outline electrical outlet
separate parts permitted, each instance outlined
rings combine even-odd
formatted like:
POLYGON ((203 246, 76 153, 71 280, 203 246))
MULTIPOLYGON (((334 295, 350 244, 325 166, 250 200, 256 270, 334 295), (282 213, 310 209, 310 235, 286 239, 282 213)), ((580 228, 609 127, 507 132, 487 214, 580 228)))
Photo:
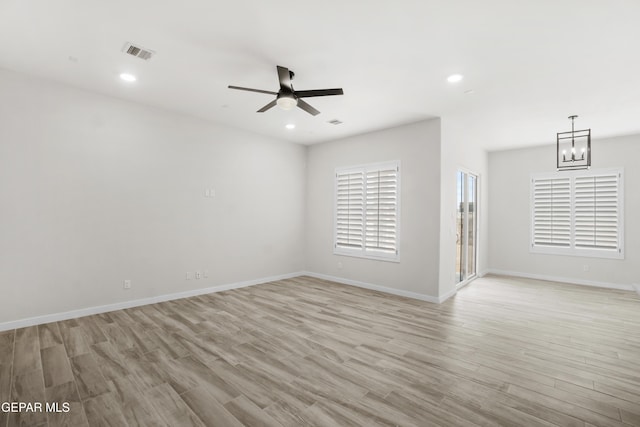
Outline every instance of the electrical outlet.
POLYGON ((126 289, 130 289, 131 287, 131 280, 124 280, 123 284, 123 288, 126 289))
POLYGON ((196 279, 200 279, 201 277, 201 273, 200 271, 196 271, 195 273, 195 277, 196 279))
POLYGON ((340 260, 337 264, 337 268, 340 269, 344 268, 343 267, 342 261, 341 263, 340 260))
POLYGON ((191 272, 187 272, 186 275, 186 280, 191 280, 192 277, 191 272))
POLYGON ((209 272, 208 270, 204 270, 203 275, 204 278, 208 278, 209 276, 209 272))
POLYGON ((589 270, 589 265, 585 264, 584 266, 583 264, 583 270, 584 272, 588 272, 589 270))

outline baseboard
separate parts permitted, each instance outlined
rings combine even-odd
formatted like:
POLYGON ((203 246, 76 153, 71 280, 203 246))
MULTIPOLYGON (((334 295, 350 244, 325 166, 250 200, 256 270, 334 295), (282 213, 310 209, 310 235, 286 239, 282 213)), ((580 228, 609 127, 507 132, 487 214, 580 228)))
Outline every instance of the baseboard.
MULTIPOLYGON (((312 272, 304 272, 305 275, 316 278, 335 282, 343 284, 382 292, 399 296, 420 300, 433 303, 439 303, 447 299, 450 295, 449 295, 444 298, 440 298, 423 294, 377 285, 355 280, 312 272)), ((455 294, 455 289, 452 293, 455 294)))
POLYGON ((229 290, 242 288, 274 281, 287 279, 300 276, 307 273, 299 272, 279 275, 222 285, 163 295, 99 306, 90 307, 66 312, 50 314, 12 321, 0 323, 0 332, 3 331, 60 321, 102 313, 130 308, 185 298, 201 295, 229 290))
POLYGON ((437 299, 437 303, 439 303, 439 304, 444 302, 457 293, 458 289, 459 288, 454 287, 454 289, 453 289, 447 293, 438 297, 437 299))
POLYGON ((533 279, 539 280, 559 282, 580 285, 613 289, 624 290, 634 290, 632 285, 625 285, 606 282, 592 281, 567 277, 552 276, 527 273, 495 269, 490 269, 485 273, 503 276, 510 276, 533 279))

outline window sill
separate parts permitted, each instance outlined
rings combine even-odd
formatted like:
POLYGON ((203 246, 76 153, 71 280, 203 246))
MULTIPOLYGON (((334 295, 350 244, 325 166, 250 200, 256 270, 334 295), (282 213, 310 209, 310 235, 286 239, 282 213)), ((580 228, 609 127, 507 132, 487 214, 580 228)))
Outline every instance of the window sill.
POLYGON ((612 250, 575 249, 569 248, 539 247, 530 247, 530 253, 567 256, 580 257, 594 258, 617 259, 625 259, 624 251, 612 250))
POLYGON ((360 251, 353 251, 334 249, 333 255, 353 257, 378 261, 384 261, 389 262, 400 263, 400 259, 399 255, 385 255, 365 254, 360 251))

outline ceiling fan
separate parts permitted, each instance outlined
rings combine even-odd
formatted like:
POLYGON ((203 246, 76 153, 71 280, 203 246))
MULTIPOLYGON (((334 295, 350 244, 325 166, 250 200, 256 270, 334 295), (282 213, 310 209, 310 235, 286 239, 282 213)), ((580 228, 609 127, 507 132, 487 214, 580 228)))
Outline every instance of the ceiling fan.
POLYGON ((329 89, 294 91, 291 81, 294 77, 294 72, 285 67, 277 66, 277 70, 280 86, 280 90, 276 92, 228 85, 229 89, 234 89, 276 95, 277 98, 257 111, 261 113, 266 111, 277 105, 285 110, 290 110, 297 106, 303 110, 314 116, 319 114, 320 112, 300 98, 337 95, 343 95, 342 88, 329 89))

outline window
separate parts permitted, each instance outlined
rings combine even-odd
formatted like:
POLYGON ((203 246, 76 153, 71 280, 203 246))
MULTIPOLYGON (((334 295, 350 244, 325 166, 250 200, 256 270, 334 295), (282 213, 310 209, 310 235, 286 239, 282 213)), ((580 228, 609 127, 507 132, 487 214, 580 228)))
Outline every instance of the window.
POLYGON ((394 261, 399 261, 398 240, 399 231, 400 181, 399 161, 394 163, 375 164, 336 170, 335 189, 334 253, 338 254, 394 261))
POLYGON ((534 174, 531 180, 531 205, 532 211, 531 252, 612 258, 624 258, 623 241, 623 173, 621 169, 580 171, 557 174, 534 174))

